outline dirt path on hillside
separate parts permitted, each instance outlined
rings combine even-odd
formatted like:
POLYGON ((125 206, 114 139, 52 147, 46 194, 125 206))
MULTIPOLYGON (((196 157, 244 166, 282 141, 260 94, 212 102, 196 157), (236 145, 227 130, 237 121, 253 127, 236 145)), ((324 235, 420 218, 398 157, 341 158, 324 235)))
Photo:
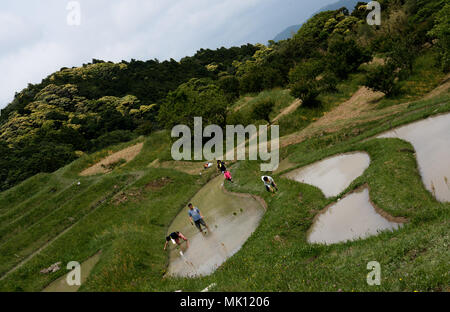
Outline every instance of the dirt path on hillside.
POLYGON ((275 123, 277 121, 282 117, 295 111, 302 103, 302 101, 298 99, 294 100, 292 104, 291 104, 287 107, 283 109, 282 110, 271 122, 271 123, 275 123))
POLYGON ((126 164, 127 163, 136 157, 140 152, 144 144, 145 143, 139 143, 129 147, 112 154, 103 159, 99 162, 88 168, 84 170, 79 174, 82 176, 87 176, 96 174, 101 173, 107 173, 112 170, 108 167, 124 158, 126 164))
POLYGON ((450 86, 450 74, 448 74, 444 79, 442 83, 436 88, 425 96, 423 99, 427 100, 439 95, 440 95, 446 92, 449 92, 450 86))
POLYGON ((352 119, 360 116, 364 112, 368 111, 372 109, 371 103, 375 102, 381 99, 385 95, 380 92, 374 92, 365 87, 360 87, 353 95, 350 99, 344 102, 329 112, 324 113, 324 116, 308 127, 324 127, 329 128, 330 126, 343 120, 352 119))
POLYGON ((249 101, 253 99, 253 97, 250 97, 248 96, 243 98, 243 103, 234 108, 233 111, 236 112, 238 111, 246 105, 249 101))
MULTIPOLYGON (((319 119, 302 130, 280 138, 280 147, 284 147, 289 145, 301 143, 306 138, 322 133, 330 133, 335 132, 345 127, 379 119, 391 114, 401 111, 407 107, 412 102, 403 103, 378 110, 373 108, 373 103, 381 99, 384 95, 380 92, 374 92, 365 87, 361 87, 355 92, 351 98, 329 112, 319 119)), ((422 98, 424 100, 432 98, 449 91, 450 87, 450 75, 447 75, 441 84, 422 98)))
POLYGON ((290 134, 281 138, 280 141, 280 146, 284 147, 289 145, 301 143, 305 138, 316 134, 322 132, 330 133, 338 130, 351 119, 361 119, 365 121, 368 120, 363 118, 364 114, 371 110, 371 104, 383 97, 383 93, 379 92, 374 92, 365 87, 360 87, 353 95, 350 99, 344 102, 329 112, 324 113, 324 115, 315 122, 310 124, 304 129, 298 132, 290 134))

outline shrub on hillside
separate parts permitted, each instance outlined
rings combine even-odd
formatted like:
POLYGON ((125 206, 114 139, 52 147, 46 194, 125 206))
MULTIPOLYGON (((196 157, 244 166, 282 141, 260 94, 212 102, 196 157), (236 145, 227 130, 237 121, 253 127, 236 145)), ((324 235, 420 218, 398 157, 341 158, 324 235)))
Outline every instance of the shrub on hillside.
POLYGON ((231 75, 221 77, 218 81, 219 86, 223 91, 228 102, 230 103, 232 102, 239 97, 239 81, 235 76, 231 75))
POLYGON ((223 92, 211 79, 198 79, 194 78, 183 84, 174 91, 169 94, 161 105, 158 115, 158 120, 161 126, 168 129, 180 124, 187 125, 193 129, 194 117, 202 116, 204 125, 216 124, 221 126, 225 126, 226 116, 226 109, 228 104, 223 92))
POLYGON ((149 135, 154 129, 154 125, 152 122, 148 121, 142 121, 139 126, 136 128, 135 132, 140 135, 149 135))
POLYGON ((249 112, 243 112, 239 110, 239 111, 229 113, 227 116, 226 123, 229 125, 236 125, 241 124, 245 126, 253 123, 253 121, 249 112))
POLYGON ((430 36, 437 39, 437 45, 440 52, 440 61, 442 68, 444 72, 450 72, 450 18, 449 20, 450 12, 450 3, 448 3, 437 13, 435 24, 433 28, 429 33, 430 36))
POLYGON ((276 69, 269 66, 253 66, 249 71, 242 75, 239 80, 240 86, 240 90, 241 94, 259 92, 266 89, 270 89, 282 86, 284 82, 280 71, 276 69))
POLYGON ((331 72, 325 72, 320 80, 321 87, 321 91, 328 92, 333 93, 331 92, 335 92, 339 91, 337 89, 338 80, 339 81, 335 74, 334 74, 331 72))
POLYGON ((364 85, 373 90, 382 92, 388 97, 398 94, 399 88, 397 82, 397 70, 395 66, 391 63, 387 63, 386 65, 378 66, 372 69, 368 70, 365 78, 364 85))
POLYGON ((300 80, 311 79, 315 79, 323 72, 324 68, 323 61, 321 60, 309 60, 311 61, 306 61, 299 63, 293 68, 289 71, 289 79, 290 83, 294 83, 300 80))
POLYGON ((132 140, 136 137, 136 134, 128 130, 117 130, 106 133, 95 139, 91 140, 91 151, 102 149, 111 145, 132 140))
POLYGON ((405 79, 412 73, 414 61, 418 53, 418 49, 414 42, 413 38, 400 38, 393 41, 392 49, 387 55, 390 61, 395 67, 399 69, 399 78, 405 79))
POLYGON ((275 103, 272 99, 268 98, 264 99, 263 99, 256 104, 253 109, 252 112, 251 116, 253 120, 264 120, 268 122, 270 122, 270 118, 269 116, 273 109, 275 105, 275 103))
POLYGON ((369 51, 358 46, 355 40, 346 38, 342 36, 336 36, 330 41, 327 54, 327 67, 328 71, 333 72, 339 79, 346 79, 350 73, 356 71, 361 64, 370 61, 371 55, 369 51))
POLYGON ((301 105, 308 107, 314 107, 319 105, 321 103, 316 99, 321 92, 335 92, 337 88, 338 79, 334 73, 329 71, 324 72, 325 68, 323 61, 319 60, 311 60, 309 61, 305 61, 296 65, 289 73, 289 78, 291 91, 291 95, 302 100, 303 104, 301 105))
POLYGON ((307 107, 315 107, 321 105, 317 98, 320 93, 319 83, 315 80, 301 80, 291 85, 291 95, 302 100, 302 106, 307 107))

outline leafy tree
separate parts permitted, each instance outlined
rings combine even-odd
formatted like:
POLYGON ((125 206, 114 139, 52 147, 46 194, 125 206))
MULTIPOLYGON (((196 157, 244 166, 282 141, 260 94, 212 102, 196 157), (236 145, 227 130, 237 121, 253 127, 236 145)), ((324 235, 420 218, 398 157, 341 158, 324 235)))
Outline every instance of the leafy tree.
POLYGON ((320 80, 321 88, 322 91, 327 92, 336 92, 337 90, 338 79, 334 73, 330 72, 325 72, 320 80))
POLYGON ((360 20, 366 20, 367 16, 369 12, 367 9, 367 2, 363 2, 359 1, 355 6, 354 10, 352 11, 351 16, 355 17, 360 20))
POLYGON ((159 111, 158 120, 165 128, 169 129, 178 124, 184 124, 193 127, 194 117, 203 117, 203 125, 212 124, 217 124, 221 126, 225 126, 227 102, 223 92, 218 86, 208 79, 191 79, 190 81, 181 85, 174 91, 169 93, 166 99, 162 104, 159 111))
POLYGON ((399 78, 405 78, 412 73, 414 61, 418 53, 418 48, 414 43, 412 37, 406 37, 404 38, 399 38, 393 42, 393 46, 391 51, 387 55, 389 58, 392 65, 397 67, 400 71, 399 78))
POLYGON ((284 85, 283 84, 283 78, 279 70, 275 69, 270 66, 257 65, 253 67, 239 79, 240 87, 241 94, 256 92, 259 92, 266 89, 270 89, 284 85))
POLYGON ((314 59, 305 61, 298 64, 290 71, 289 76, 291 95, 302 100, 303 106, 310 107, 316 106, 320 104, 316 97, 322 92, 332 92, 336 91, 337 79, 335 75, 328 71, 324 73, 325 66, 323 61, 319 59, 314 59))
POLYGON ((399 92, 399 88, 397 82, 396 83, 397 77, 396 67, 393 63, 389 62, 387 64, 379 66, 369 70, 365 78, 364 85, 371 89, 375 91, 379 91, 385 93, 385 95, 389 97, 395 95, 399 92))
POLYGON ((317 97, 320 93, 320 89, 319 84, 316 80, 308 80, 302 80, 298 81, 291 85, 291 95, 302 100, 302 106, 307 107, 315 107, 321 104, 317 99, 317 97))
POLYGON ((304 61, 297 64, 289 73, 289 82, 293 83, 300 80, 309 79, 316 79, 323 71, 325 66, 322 60, 316 59, 311 59, 313 60, 304 61))
POLYGON ((219 77, 218 84, 219 86, 223 91, 225 95, 227 100, 231 103, 232 102, 237 98, 239 97, 239 81, 235 76, 231 75, 227 75, 220 78, 219 77))
POLYGON ((367 62, 371 59, 371 55, 368 51, 364 49, 359 47, 356 43, 354 39, 345 38, 338 35, 333 37, 329 44, 327 56, 327 65, 329 71, 334 73, 338 78, 342 79, 346 79, 349 73, 354 72, 362 63, 367 62))
POLYGON ((442 68, 444 72, 450 72, 450 17, 450 3, 448 3, 436 14, 435 24, 433 28, 429 33, 430 36, 438 39, 437 45, 439 49, 440 53, 440 60, 442 68))
POLYGON ((14 165, 11 159, 12 152, 5 141, 0 140, 0 156, 1 154, 0 161, 0 191, 7 189, 10 185, 9 176, 11 171, 14 170, 14 165))
POLYGON ((273 100, 269 98, 268 99, 264 99, 258 102, 254 107, 252 111, 252 119, 257 120, 264 120, 268 122, 270 122, 270 118, 269 116, 273 109, 275 104, 273 100))
POLYGON ((353 29, 360 21, 357 17, 352 16, 348 16, 334 26, 333 34, 334 33, 345 35, 350 33, 353 29))

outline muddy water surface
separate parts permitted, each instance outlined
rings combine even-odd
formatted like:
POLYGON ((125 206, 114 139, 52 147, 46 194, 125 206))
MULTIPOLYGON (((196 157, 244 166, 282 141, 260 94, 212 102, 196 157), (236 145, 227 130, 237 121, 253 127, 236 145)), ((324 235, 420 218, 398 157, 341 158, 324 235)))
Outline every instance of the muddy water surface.
POLYGON ((224 193, 222 189, 224 179, 221 175, 210 182, 195 195, 191 202, 199 208, 206 222, 212 231, 206 234, 201 234, 190 222, 188 218, 188 207, 184 208, 169 227, 169 232, 180 231, 189 239, 190 247, 186 248, 185 242, 178 248, 170 242, 170 261, 168 269, 168 275, 185 277, 211 274, 217 268, 230 257, 238 251, 258 225, 260 220, 264 213, 264 208, 253 197, 242 197, 224 193))
POLYGON ((378 234, 381 231, 397 229, 402 223, 391 221, 380 215, 370 201, 368 188, 364 187, 346 196, 336 203, 324 209, 324 211, 317 216, 313 225, 308 234, 308 242, 313 243, 321 243, 330 244, 352 240, 378 234))
POLYGON ((429 118, 403 126, 378 136, 377 138, 399 138, 411 143, 416 151, 416 156, 423 182, 426 187, 439 201, 446 202, 450 202, 450 114, 447 114, 429 118))
POLYGON ((343 191, 358 177, 367 169, 370 163, 370 156, 366 153, 359 152, 357 153, 349 153, 331 157, 302 168, 297 169, 284 175, 286 177, 302 183, 313 185, 321 189, 326 197, 331 197, 339 195, 343 191))

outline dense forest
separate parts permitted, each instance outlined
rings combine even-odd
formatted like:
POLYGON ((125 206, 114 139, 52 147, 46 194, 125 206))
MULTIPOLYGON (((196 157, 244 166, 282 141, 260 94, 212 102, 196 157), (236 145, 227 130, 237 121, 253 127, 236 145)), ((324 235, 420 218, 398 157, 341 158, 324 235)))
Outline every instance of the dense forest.
MULTIPOLYGON (((289 89, 293 97, 301 99, 304 107, 319 106, 318 94, 336 91, 336 85, 378 54, 384 54, 386 62, 366 72, 364 85, 392 97, 400 92, 399 83, 411 74, 414 60, 424 48, 432 48, 437 56, 436 65, 444 72, 450 71, 450 3, 446 0, 379 0, 382 7, 382 25, 368 26, 366 3, 360 1, 351 13, 345 7, 338 10, 322 12, 309 19, 291 39, 254 45, 249 44, 239 47, 199 50, 194 56, 161 62, 157 60, 141 61, 134 60, 117 63, 95 60, 80 67, 64 68, 50 75, 37 84, 32 84, 17 94, 12 102, 0 113, 0 190, 6 189, 39 172, 51 172, 74 160, 85 152, 91 152, 115 143, 129 140, 139 135, 146 135, 156 130, 169 128, 178 123, 191 124, 194 116, 203 116, 204 123, 224 125, 229 121, 240 120, 239 113, 229 113, 228 109, 240 96, 278 87, 289 89)), ((268 102, 254 109, 261 111, 270 110, 272 104, 268 102)), ((252 121, 261 119, 257 113, 252 121)))

